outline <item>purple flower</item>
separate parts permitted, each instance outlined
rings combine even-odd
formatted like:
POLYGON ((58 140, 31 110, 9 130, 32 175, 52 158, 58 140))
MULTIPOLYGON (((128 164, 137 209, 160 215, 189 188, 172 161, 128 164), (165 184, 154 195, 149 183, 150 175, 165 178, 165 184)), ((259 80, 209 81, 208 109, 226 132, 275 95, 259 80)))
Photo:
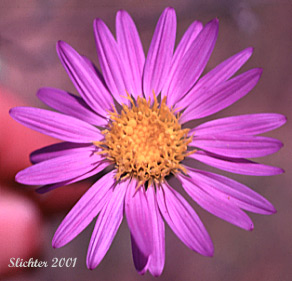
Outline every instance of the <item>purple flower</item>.
POLYGON ((20 107, 11 109, 10 114, 14 119, 28 127, 63 141, 35 151, 30 155, 33 165, 15 175, 18 182, 29 185, 43 185, 37 189, 42 193, 84 179, 101 172, 105 174, 88 190, 68 214, 57 230, 53 239, 53 247, 62 247, 73 239, 97 216, 96 222, 87 253, 87 267, 93 269, 100 263, 110 246, 125 214, 130 230, 134 263, 138 272, 143 275, 148 269, 152 275, 159 276, 163 270, 165 258, 165 238, 164 219, 181 241, 194 251, 206 256, 213 256, 213 244, 201 220, 183 197, 169 183, 169 177, 175 176, 189 196, 203 208, 222 219, 247 230, 253 230, 253 223, 244 210, 262 214, 272 214, 276 210, 267 200, 244 185, 221 175, 189 167, 187 157, 219 169, 238 174, 264 176, 281 174, 284 170, 245 159, 261 157, 276 152, 283 146, 277 139, 257 135, 278 128, 286 122, 284 115, 269 113, 253 114, 228 117, 206 122, 194 128, 181 128, 186 122, 208 116, 229 106, 244 96, 257 84, 262 72, 259 68, 252 69, 232 78, 237 71, 251 56, 253 50, 249 47, 227 59, 205 75, 201 76, 214 47, 218 31, 218 19, 212 20, 204 26, 198 21, 193 22, 183 36, 175 51, 176 19, 174 8, 166 8, 158 21, 146 60, 135 24, 127 12, 118 11, 116 21, 116 40, 101 19, 94 20, 94 30, 98 56, 102 73, 101 75, 87 58, 78 54, 72 47, 63 42, 58 42, 57 51, 61 61, 80 95, 76 96, 61 90, 45 88, 39 90, 38 97, 45 103, 61 113, 36 108, 20 107))

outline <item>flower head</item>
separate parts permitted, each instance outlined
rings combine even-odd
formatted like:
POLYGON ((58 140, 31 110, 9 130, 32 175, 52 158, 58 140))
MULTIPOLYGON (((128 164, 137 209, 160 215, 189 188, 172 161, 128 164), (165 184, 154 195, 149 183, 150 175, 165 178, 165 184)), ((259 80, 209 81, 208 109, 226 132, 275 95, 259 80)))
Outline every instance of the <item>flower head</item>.
POLYGON ((97 216, 96 223, 90 242, 87 257, 87 265, 91 270, 100 263, 110 246, 125 214, 130 230, 134 263, 139 273, 143 274, 148 270, 155 276, 161 275, 164 265, 164 219, 183 243, 193 250, 205 256, 213 256, 213 244, 201 220, 183 197, 169 183, 169 177, 175 176, 189 196, 203 208, 217 216, 246 230, 253 229, 253 223, 244 210, 262 214, 272 214, 276 210, 267 200, 244 185, 224 176, 188 166, 187 157, 219 169, 238 174, 263 176, 281 174, 283 169, 254 162, 245 158, 261 157, 276 152, 282 147, 281 142, 275 139, 256 135, 278 128, 286 122, 285 117, 279 114, 267 113, 243 115, 223 118, 203 123, 193 128, 187 128, 188 121, 205 117, 224 109, 243 97, 257 84, 262 71, 258 67, 231 78, 251 56, 252 49, 248 48, 229 58, 201 77, 203 71, 214 47, 218 31, 218 19, 213 20, 204 26, 198 21, 192 22, 175 50, 176 18, 173 8, 166 8, 158 21, 146 59, 135 24, 127 12, 118 11, 116 21, 116 40, 101 19, 94 20, 94 29, 98 56, 102 74, 97 71, 91 61, 80 55, 70 46, 63 42, 58 42, 57 51, 61 61, 80 95, 76 96, 61 90, 45 88, 39 90, 38 96, 43 102, 59 112, 55 112, 42 109, 20 107, 11 109, 10 114, 14 119, 28 127, 64 141, 35 151, 31 155, 32 166, 18 173, 16 177, 17 182, 29 185, 43 185, 37 190, 41 193, 84 179, 101 172, 105 173, 83 196, 68 214, 57 230, 53 239, 53 246, 58 248, 70 242, 97 216))

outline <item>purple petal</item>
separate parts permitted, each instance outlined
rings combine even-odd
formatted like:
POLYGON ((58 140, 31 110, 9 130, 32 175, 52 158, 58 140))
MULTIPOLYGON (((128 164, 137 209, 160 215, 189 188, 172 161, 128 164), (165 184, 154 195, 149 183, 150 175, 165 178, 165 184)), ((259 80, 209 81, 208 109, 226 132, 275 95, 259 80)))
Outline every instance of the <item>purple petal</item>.
POLYGON ((93 219, 100 212, 104 205, 108 203, 112 195, 111 189, 115 182, 114 175, 113 171, 112 173, 107 174, 97 181, 81 198, 75 205, 67 215, 62 222, 58 228, 53 238, 52 243, 53 247, 56 248, 62 247, 71 241, 89 225, 93 219))
POLYGON ((100 116, 91 110, 91 108, 85 103, 83 99, 79 97, 58 89, 48 88, 43 88, 38 91, 37 95, 39 99, 47 105, 56 110, 62 113, 72 116, 76 118, 84 121, 91 124, 99 126, 104 126, 108 124, 108 120, 100 116))
POLYGON ((165 229, 164 222, 159 211, 154 187, 150 186, 147 190, 147 195, 149 207, 151 211, 152 216, 153 230, 153 248, 152 252, 150 256, 150 260, 148 268, 151 274, 156 277, 161 275, 164 267, 165 259, 165 229))
POLYGON ((172 61, 172 65, 171 69, 175 69, 178 65, 180 61, 189 49, 190 47, 201 31, 203 27, 202 23, 198 21, 194 21, 188 28, 181 39, 175 51, 172 61))
POLYGON ((184 108, 188 105, 193 103, 196 98, 204 91, 209 91, 215 86, 227 80, 240 69, 243 64, 249 59, 252 54, 253 50, 252 48, 247 48, 224 61, 217 66, 212 70, 202 77, 197 83, 183 99, 179 101, 176 105, 177 108, 184 108))
POLYGON ((144 72, 143 77, 143 86, 144 92, 146 99, 153 99, 153 90, 156 96, 159 94, 168 76, 174 49, 176 30, 176 17, 174 9, 167 7, 164 11, 160 17, 155 30, 148 53, 145 64, 144 72))
POLYGON ((151 209, 149 209, 149 205, 147 197, 147 192, 145 192, 145 188, 142 186, 136 190, 137 182, 133 178, 128 187, 125 200, 125 212, 129 228, 132 236, 137 246, 144 255, 144 256, 148 256, 151 254, 153 247, 153 233, 152 218, 151 209))
POLYGON ((188 156, 213 167, 226 171, 238 174, 248 175, 261 176, 267 176, 280 174, 284 172, 283 170, 277 167, 257 163, 246 159, 238 158, 225 157, 206 152, 202 151, 198 151, 193 154, 188 156))
POLYGON ((80 148, 74 152, 70 153, 70 154, 44 161, 29 167, 21 171, 17 174, 15 178, 17 182, 24 184, 31 185, 43 185, 55 183, 70 180, 76 177, 78 177, 90 171, 96 167, 103 158, 99 155, 94 152, 91 147, 83 147, 85 148, 80 148))
POLYGON ((131 236, 131 240, 132 250, 133 259, 135 267, 135 268, 140 275, 144 275, 148 269, 149 260, 149 256, 144 255, 140 250, 135 241, 133 238, 132 234, 131 236))
POLYGON ((286 117, 280 114, 270 113, 264 113, 260 114, 250 114, 223 118, 206 122, 189 131, 190 135, 194 133, 198 136, 217 135, 227 134, 240 135, 254 135, 264 133, 275 129, 283 125, 287 121, 286 117))
POLYGON ((226 135, 216 135, 218 136, 212 135, 206 136, 194 136, 193 141, 188 145, 194 146, 213 153, 229 157, 241 158, 253 158, 265 156, 277 152, 283 145, 281 142, 275 139, 267 137, 257 136, 248 136, 226 135))
POLYGON ((128 69, 124 66, 118 45, 110 31, 103 21, 97 18, 94 22, 94 30, 97 52, 100 64, 101 69, 108 87, 115 99, 121 104, 127 104, 130 102, 126 99, 121 96, 127 97, 127 93, 132 89, 128 85, 130 82, 131 77, 129 76, 128 69))
POLYGON ((261 75, 262 71, 261 69, 252 69, 232 79, 222 83, 218 85, 209 91, 203 91, 194 101, 184 112, 181 117, 180 121, 184 123, 190 120, 195 119, 202 118, 208 116, 217 112, 229 106, 247 94, 257 83, 261 75))
POLYGON ((127 68, 127 75, 129 82, 129 89, 131 94, 136 98, 139 96, 142 96, 142 77, 143 69, 145 61, 145 56, 143 50, 142 44, 135 24, 129 14, 126 11, 122 10, 118 12, 116 18, 116 26, 117 42, 120 49, 124 64, 127 68))
POLYGON ((187 246, 191 249, 203 255, 208 256, 212 256, 214 250, 213 245, 211 239, 206 230, 203 224, 195 212, 185 200, 181 195, 174 190, 165 182, 162 187, 157 188, 156 192, 157 196, 158 205, 161 213, 168 224, 181 241, 187 246))
POLYGON ((90 242, 87 254, 87 266, 89 269, 93 269, 98 266, 101 261, 107 252, 112 242, 121 223, 123 218, 123 214, 125 193, 127 189, 128 182, 123 182, 112 188, 110 191, 111 192, 110 199, 105 205, 102 209, 97 219, 93 233, 90 242))
POLYGON ((176 49, 173 57, 172 60, 171 66, 167 80, 163 88, 162 93, 162 97, 163 97, 168 94, 167 93, 167 89, 169 88, 169 84, 171 83, 171 77, 173 77, 175 71, 178 67, 185 53, 186 53, 193 42, 197 37, 203 27, 202 23, 198 21, 194 21, 189 27, 186 32, 185 32, 176 49))
POLYGON ((276 211, 272 204, 263 197, 251 189, 244 185, 238 182, 223 176, 205 171, 198 170, 196 169, 188 168, 188 174, 193 182, 203 190, 218 200, 228 202, 237 206, 242 209, 252 212, 262 214, 272 214, 276 212, 276 211))
POLYGON ((108 167, 111 164, 107 161, 101 161, 96 164, 96 165, 92 170, 72 179, 60 182, 54 183, 56 184, 51 184, 42 186, 36 189, 36 192, 40 194, 43 194, 60 187, 68 185, 88 178, 92 176, 96 175, 104 169, 108 167))
POLYGON ((213 195, 213 197, 208 191, 208 187, 204 188, 201 183, 200 180, 196 180, 196 178, 191 178, 183 176, 179 176, 179 178, 185 191, 187 192, 189 196, 203 208, 209 212, 222 219, 244 229, 249 230, 253 230, 253 224, 250 218, 242 211, 235 205, 227 201, 220 200, 220 198, 213 195))
POLYGON ((87 147, 93 151, 97 148, 94 145, 90 144, 75 143, 67 142, 62 142, 60 143, 56 143, 42 148, 34 151, 30 154, 30 161, 34 164, 47 160, 61 156, 67 155, 76 152, 80 150, 80 148, 85 148, 87 147))
POLYGON ((172 74, 174 74, 170 78, 171 81, 165 95, 167 95, 167 104, 170 106, 174 106, 178 99, 184 96, 193 86, 200 76, 204 69, 209 59, 214 47, 217 38, 218 30, 218 20, 216 19, 207 24, 200 33, 191 45, 177 65, 172 74))
POLYGON ((88 65, 95 73, 105 87, 106 84, 103 77, 101 73, 97 68, 95 64, 88 58, 86 56, 82 55, 82 57, 86 62, 88 65))
POLYGON ((110 110, 112 105, 113 105, 113 101, 111 96, 103 84, 94 70, 83 57, 78 54, 71 46, 64 42, 59 41, 57 45, 57 51, 60 59, 64 67, 75 86, 78 91, 87 104, 95 111, 104 117, 106 117, 108 114, 107 110, 110 110))
POLYGON ((9 113, 13 119, 29 128, 50 136, 66 141, 78 143, 88 143, 101 140, 103 136, 98 129, 87 123, 83 121, 67 115, 38 108, 24 107, 16 107, 11 109, 9 113))

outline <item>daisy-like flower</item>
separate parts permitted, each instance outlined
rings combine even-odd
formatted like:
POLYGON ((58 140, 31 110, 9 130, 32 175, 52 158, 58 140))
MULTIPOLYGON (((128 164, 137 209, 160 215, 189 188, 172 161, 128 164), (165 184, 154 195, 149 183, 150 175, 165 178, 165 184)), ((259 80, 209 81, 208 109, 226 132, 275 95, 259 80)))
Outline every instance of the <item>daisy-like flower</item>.
POLYGON ((265 176, 281 174, 284 170, 245 159, 261 157, 278 151, 283 144, 275 139, 257 135, 280 127, 286 121, 284 116, 272 113, 241 115, 209 121, 192 128, 187 128, 188 121, 209 116, 229 106, 244 96, 257 84, 262 72, 259 68, 252 69, 232 78, 237 71, 251 56, 253 50, 249 47, 227 59, 205 75, 201 76, 214 47, 218 31, 218 19, 212 20, 204 26, 198 21, 191 23, 174 52, 176 32, 176 18, 174 9, 166 8, 160 17, 146 58, 134 22, 126 11, 118 11, 116 19, 116 40, 102 20, 94 20, 94 33, 102 75, 87 58, 78 54, 73 48, 64 42, 59 41, 56 48, 60 59, 81 97, 63 91, 50 88, 39 89, 38 96, 45 104, 60 112, 55 112, 37 108, 19 107, 11 109, 10 114, 14 119, 28 127, 63 141, 35 151, 30 155, 33 165, 15 175, 17 182, 29 185, 42 185, 37 190, 42 193, 84 179, 102 172, 103 176, 88 190, 68 214, 57 230, 52 243, 55 248, 64 246, 77 236, 97 216, 87 255, 87 267, 93 269, 100 263, 110 246, 125 214, 130 231, 134 263, 138 273, 143 274, 148 270, 153 276, 159 276, 163 270, 165 258, 165 221, 183 243, 193 250, 205 256, 213 256, 213 244, 201 220, 183 197, 169 183, 169 177, 175 176, 187 194, 203 208, 215 215, 237 226, 247 230, 253 229, 253 222, 243 210, 263 214, 273 214, 275 210, 271 203, 244 185, 221 175, 187 166, 187 157, 225 171, 246 175, 265 176))

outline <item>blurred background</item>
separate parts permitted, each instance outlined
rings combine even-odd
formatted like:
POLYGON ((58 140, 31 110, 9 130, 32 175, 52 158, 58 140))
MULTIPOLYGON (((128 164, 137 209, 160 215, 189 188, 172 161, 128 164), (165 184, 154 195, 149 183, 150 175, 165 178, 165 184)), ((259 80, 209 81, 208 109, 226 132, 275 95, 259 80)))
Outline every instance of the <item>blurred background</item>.
MULTIPOLYGON (((252 92, 232 106, 211 117, 213 118, 250 113, 275 112, 284 114, 291 120, 292 93, 292 0, 182 0, 178 1, 140 0, 45 0, 0 0, 0 7, 0 204, 0 279, 9 281, 64 280, 155 280, 149 273, 142 277, 137 274, 132 261, 129 232, 124 221, 111 248, 99 267, 92 271, 86 269, 86 254, 93 224, 68 245, 60 249, 52 249, 51 244, 53 234, 66 214, 92 183, 93 179, 58 189, 43 195, 36 194, 32 187, 20 186, 13 181, 16 172, 30 165, 28 158, 29 152, 56 141, 19 125, 8 116, 8 109, 14 106, 28 106, 46 107, 35 97, 39 87, 50 86, 77 93, 59 62, 54 46, 58 40, 63 40, 97 63, 92 24, 94 18, 101 17, 114 32, 116 11, 126 9, 133 17, 139 30, 146 54, 159 15, 167 5, 176 8, 178 22, 177 43, 188 26, 196 19, 206 23, 215 17, 219 17, 220 25, 219 34, 215 49, 205 71, 211 69, 223 60, 245 48, 251 46, 255 48, 253 56, 240 72, 255 67, 262 67, 264 71, 261 80, 252 92), (13 257, 27 260, 32 257, 52 264, 52 258, 77 258, 76 266, 72 268, 40 268, 36 269, 8 268, 9 259, 13 257)), ((292 176, 291 164, 292 138, 291 124, 289 122, 283 127, 267 135, 283 140, 285 146, 276 154, 259 161, 286 169, 286 174, 272 177, 250 177, 227 174, 232 178, 244 183, 270 200, 277 209, 277 214, 270 216, 250 214, 256 228, 251 232, 246 232, 219 219, 200 209, 195 203, 191 203, 202 219, 214 242, 215 253, 213 258, 207 258, 194 253, 181 243, 167 226, 166 231, 166 264, 160 280, 247 280, 284 281, 292 280, 292 190, 291 186, 292 176)))

